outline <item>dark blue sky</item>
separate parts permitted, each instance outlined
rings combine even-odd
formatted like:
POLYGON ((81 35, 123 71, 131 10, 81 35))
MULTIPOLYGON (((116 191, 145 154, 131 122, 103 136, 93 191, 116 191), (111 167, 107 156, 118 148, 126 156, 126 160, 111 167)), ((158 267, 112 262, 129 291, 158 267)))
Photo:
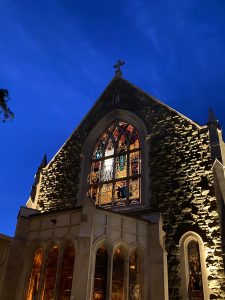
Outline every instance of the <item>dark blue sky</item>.
POLYGON ((53 156, 75 128, 105 88, 113 76, 112 66, 119 57, 127 62, 123 69, 124 77, 141 88, 200 124, 207 123, 208 106, 212 106, 221 124, 225 129, 225 0, 122 0, 101 1, 49 0, 1 0, 0 5, 1 16, 0 21, 0 87, 9 89, 12 100, 10 105, 16 116, 12 122, 0 124, 1 144, 0 152, 1 156, 0 198, 1 202, 0 219, 0 233, 13 235, 19 206, 26 204, 36 170, 45 152, 49 159, 53 156))

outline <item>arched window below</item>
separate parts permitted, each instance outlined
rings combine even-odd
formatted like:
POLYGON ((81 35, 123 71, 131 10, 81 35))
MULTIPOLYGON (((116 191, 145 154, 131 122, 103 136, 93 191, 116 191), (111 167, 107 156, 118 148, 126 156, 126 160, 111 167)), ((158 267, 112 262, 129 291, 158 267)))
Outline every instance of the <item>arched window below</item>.
POLYGON ((182 300, 190 299, 191 300, 204 300, 209 299, 209 291, 207 277, 206 269, 205 252, 204 245, 202 240, 200 236, 194 232, 191 231, 187 232, 181 237, 179 245, 180 247, 180 263, 181 269, 180 267, 181 285, 181 296, 182 300))
POLYGON ((88 179, 89 189, 89 193, 97 205, 105 207, 118 206, 125 206, 131 204, 136 204, 141 202, 141 197, 140 193, 141 187, 141 148, 139 134, 132 124, 130 124, 121 120, 115 120, 100 136, 95 146, 91 162, 91 168, 88 179))
POLYGON ((123 248, 119 247, 120 248, 117 248, 113 256, 113 264, 112 281, 112 285, 111 300, 125 300, 126 298, 125 285, 125 254, 123 248))
POLYGON ((108 259, 108 254, 106 249, 104 245, 103 245, 98 248, 98 249, 96 253, 95 270, 94 281, 93 296, 93 300, 106 300, 107 280, 108 259))
POLYGON ((42 267, 43 257, 43 251, 42 249, 38 249, 35 253, 33 260, 32 270, 31 272, 28 289, 26 297, 26 300, 31 300, 36 299, 37 295, 38 297, 38 292, 40 280, 41 271, 42 267))
POLYGON ((58 300, 70 300, 72 285, 73 274, 74 266, 75 254, 75 250, 73 246, 72 245, 68 245, 65 249, 63 254, 63 258, 61 268, 60 284, 59 291, 59 296, 58 300))
POLYGON ((136 250, 135 252, 130 255, 129 264, 129 300, 141 300, 141 279, 140 260, 136 250))
POLYGON ((43 291, 41 300, 49 300, 54 298, 55 284, 57 271, 58 261, 59 251, 57 245, 53 246, 48 256, 46 268, 45 272, 44 283, 43 291))
POLYGON ((203 300, 204 298, 203 292, 202 275, 201 263, 200 259, 199 246, 197 241, 191 240, 188 244, 188 271, 189 275, 188 294, 190 299, 197 300, 203 300))

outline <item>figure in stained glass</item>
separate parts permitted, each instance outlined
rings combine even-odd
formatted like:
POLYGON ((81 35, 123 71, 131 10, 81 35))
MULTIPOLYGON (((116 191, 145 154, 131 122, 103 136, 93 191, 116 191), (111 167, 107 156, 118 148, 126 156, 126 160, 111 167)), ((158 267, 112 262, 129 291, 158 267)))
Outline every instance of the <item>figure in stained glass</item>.
POLYGON ((126 205, 140 203, 140 168, 140 155, 141 151, 140 146, 139 136, 134 126, 126 122, 116 120, 104 131, 96 145, 92 159, 91 170, 88 178, 89 188, 89 193, 97 205, 103 206, 116 205, 126 205), (138 179, 136 181, 131 184, 131 179, 135 179, 138 179))

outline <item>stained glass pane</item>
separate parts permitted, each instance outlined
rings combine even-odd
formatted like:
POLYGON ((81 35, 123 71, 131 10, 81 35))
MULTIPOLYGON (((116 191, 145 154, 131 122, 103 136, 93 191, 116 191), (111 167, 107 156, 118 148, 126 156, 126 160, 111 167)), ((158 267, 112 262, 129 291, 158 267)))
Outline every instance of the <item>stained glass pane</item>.
POLYGON ((140 174, 140 155, 139 150, 138 152, 134 152, 130 153, 130 175, 133 176, 139 174, 140 174))
POLYGON ((103 184, 100 190, 99 199, 99 205, 103 206, 111 203, 112 199, 112 185, 113 187, 112 183, 108 183, 110 184, 103 184))
POLYGON ((124 278, 125 272, 125 259, 124 252, 122 248, 118 248, 115 252, 113 258, 113 265, 112 284, 112 289, 111 300, 125 300, 125 282, 124 278))
POLYGON ((101 172, 101 180, 104 181, 108 181, 113 179, 113 170, 114 162, 114 158, 108 158, 110 159, 105 159, 103 162, 103 166, 101 172))
POLYGON ((126 137, 127 135, 128 140, 130 140, 133 130, 134 129, 133 126, 129 125, 128 125, 125 131, 126 133, 126 137))
POLYGON ((107 274, 108 256, 107 251, 104 245, 102 245, 98 250, 96 254, 95 271, 94 281, 93 296, 93 300, 106 300, 106 292, 107 278, 107 274))
POLYGON ((75 250, 73 246, 71 245, 65 248, 63 256, 62 266, 60 279, 59 296, 58 300, 70 300, 72 286, 73 272, 74 268, 75 250))
POLYGON ((58 261, 58 253, 59 255, 58 247, 56 246, 54 246, 51 250, 48 257, 46 270, 45 270, 44 289, 43 288, 42 300, 48 300, 53 299, 54 295, 54 291, 55 285, 56 276, 58 261))
POLYGON ((113 135, 115 141, 119 140, 118 139, 119 133, 118 127, 117 126, 114 130, 113 135))
POLYGON ((116 179, 126 177, 127 175, 127 155, 119 155, 121 156, 117 156, 116 159, 115 176, 116 179))
POLYGON ((93 154, 93 159, 101 159, 102 155, 102 150, 101 143, 102 145, 101 141, 99 141, 96 146, 93 154))
POLYGON ((129 181, 129 203, 132 204, 139 203, 140 201, 140 178, 132 180, 129 181))
POLYGON ((113 143, 111 139, 109 139, 107 143, 107 145, 105 150, 105 154, 106 158, 108 156, 110 156, 114 154, 114 147, 113 143))
POLYGON ((123 134, 122 134, 119 140, 117 148, 117 153, 118 153, 120 154, 125 152, 126 150, 127 152, 127 142, 128 144, 126 136, 123 134))
POLYGON ((114 197, 115 205, 124 205, 126 204, 127 190, 127 183, 124 179, 124 181, 119 181, 115 183, 115 195, 114 197))
POLYGON ((129 262, 129 300, 141 300, 141 287, 140 268, 140 261, 138 256, 136 252, 132 254, 131 254, 129 262))
POLYGON ((138 135, 136 130, 135 129, 130 140, 130 150, 136 149, 140 148, 140 143, 138 135))
POLYGON ((38 295, 38 291, 40 279, 41 270, 43 259, 43 251, 42 249, 38 249, 35 254, 34 256, 32 269, 30 277, 28 290, 27 293, 26 300, 31 300, 36 299, 38 295))
POLYGON ((101 165, 101 161, 95 161, 92 163, 90 176, 89 181, 90 184, 96 184, 100 182, 100 175, 101 165))
POLYGON ((203 292, 202 278, 201 267, 200 257, 199 248, 198 242, 194 241, 191 241, 188 245, 188 254, 189 274, 189 283, 188 292, 190 299, 195 300, 202 300, 204 299, 203 292))

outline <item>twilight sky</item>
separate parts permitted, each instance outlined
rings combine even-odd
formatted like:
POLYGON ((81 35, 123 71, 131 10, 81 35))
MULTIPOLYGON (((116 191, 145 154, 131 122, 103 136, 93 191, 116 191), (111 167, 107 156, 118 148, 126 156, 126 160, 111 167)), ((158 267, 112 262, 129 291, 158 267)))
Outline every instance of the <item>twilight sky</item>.
POLYGON ((78 1, 74 0, 1 0, 0 5, 1 16, 0 21, 0 88, 8 88, 11 97, 10 106, 16 116, 13 121, 0 125, 1 144, 0 151, 1 156, 0 191, 0 233, 14 235, 17 214, 20 206, 25 204, 29 196, 34 174, 45 152, 49 161, 88 111, 114 75, 112 66, 118 58, 125 60, 126 64, 123 68, 124 77, 139 87, 195 121, 203 125, 207 122, 208 108, 210 104, 225 131, 225 0, 219 0, 95 0, 78 1))

